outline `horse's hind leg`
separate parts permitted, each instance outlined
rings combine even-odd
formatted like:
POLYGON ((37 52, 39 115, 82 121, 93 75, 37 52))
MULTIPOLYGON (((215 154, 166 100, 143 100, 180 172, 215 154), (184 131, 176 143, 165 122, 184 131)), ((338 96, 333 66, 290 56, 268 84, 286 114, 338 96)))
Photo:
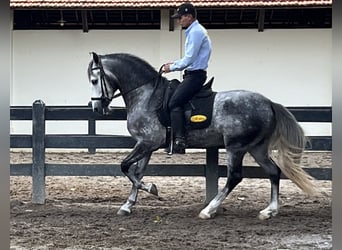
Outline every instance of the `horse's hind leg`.
POLYGON ((227 171, 227 181, 225 186, 210 202, 204 209, 200 212, 199 217, 203 219, 208 219, 214 217, 218 208, 231 191, 235 188, 235 186, 241 182, 242 178, 242 162, 245 152, 235 152, 227 151, 228 158, 227 171))
MULTIPOLYGON (((134 185, 132 185, 132 188, 130 192, 129 196, 127 200, 120 208, 117 213, 119 215, 127 215, 131 213, 132 208, 135 204, 137 200, 138 194, 138 188, 134 185)), ((150 154, 139 161, 137 163, 135 166, 130 168, 130 171, 132 171, 132 173, 140 182, 143 177, 143 174, 150 159, 151 155, 151 152, 150 154)))
POLYGON ((258 146, 249 151, 252 156, 253 156, 256 161, 265 171, 269 176, 271 184, 271 197, 270 204, 264 209, 259 213, 259 219, 264 220, 276 215, 277 215, 279 208, 279 186, 281 171, 277 165, 270 157, 268 153, 267 143, 263 144, 258 146))

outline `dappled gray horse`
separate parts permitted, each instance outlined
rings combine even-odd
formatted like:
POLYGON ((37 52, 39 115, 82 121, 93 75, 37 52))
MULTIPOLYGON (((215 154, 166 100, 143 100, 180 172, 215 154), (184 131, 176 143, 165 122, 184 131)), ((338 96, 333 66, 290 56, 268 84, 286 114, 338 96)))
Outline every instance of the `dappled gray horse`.
MULTIPOLYGON (((271 197, 270 204, 258 214, 260 219, 266 219, 278 214, 279 180, 282 172, 306 193, 311 194, 315 193, 315 187, 312 182, 312 178, 300 166, 300 160, 306 141, 303 131, 292 114, 283 106, 273 102, 260 94, 243 90, 218 92, 214 98, 212 119, 210 126, 204 129, 189 130, 186 134, 188 147, 225 147, 227 154, 227 180, 224 187, 199 214, 200 218, 206 219, 214 216, 218 208, 227 196, 242 179, 242 163, 244 155, 248 152, 269 176, 271 184, 271 197), (271 158, 271 150, 278 150, 277 163, 271 158)), ((119 216, 130 214, 133 206, 136 202, 139 188, 157 196, 158 194, 156 186, 152 183, 144 183, 142 179, 152 153, 166 144, 166 127, 162 125, 158 118, 157 110, 163 100, 163 94, 170 81, 164 77, 145 61, 135 56, 123 53, 104 55, 99 55, 92 53, 92 58, 88 68, 88 75, 92 90, 92 110, 104 114, 109 113, 109 104, 118 89, 123 98, 127 109, 127 127, 130 134, 137 142, 130 154, 122 161, 121 166, 122 171, 134 185, 127 200, 118 211, 119 216)))

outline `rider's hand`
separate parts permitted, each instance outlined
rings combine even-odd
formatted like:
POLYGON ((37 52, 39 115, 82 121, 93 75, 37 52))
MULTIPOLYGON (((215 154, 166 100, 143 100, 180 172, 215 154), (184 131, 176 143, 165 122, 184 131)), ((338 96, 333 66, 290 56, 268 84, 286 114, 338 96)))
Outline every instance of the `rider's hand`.
POLYGON ((165 73, 169 73, 170 71, 170 65, 173 63, 167 63, 165 64, 164 65, 164 69, 163 69, 165 73))

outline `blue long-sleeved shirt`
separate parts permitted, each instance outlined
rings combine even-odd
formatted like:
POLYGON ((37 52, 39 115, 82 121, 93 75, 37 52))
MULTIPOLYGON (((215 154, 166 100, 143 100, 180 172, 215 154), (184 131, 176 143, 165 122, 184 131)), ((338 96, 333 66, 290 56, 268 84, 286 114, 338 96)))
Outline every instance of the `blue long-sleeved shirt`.
POLYGON ((174 62, 170 65, 170 71, 174 71, 189 70, 189 71, 203 69, 201 70, 206 70, 208 66, 208 62, 211 54, 211 41, 205 28, 196 20, 185 30, 186 39, 185 42, 185 52, 184 57, 174 62))

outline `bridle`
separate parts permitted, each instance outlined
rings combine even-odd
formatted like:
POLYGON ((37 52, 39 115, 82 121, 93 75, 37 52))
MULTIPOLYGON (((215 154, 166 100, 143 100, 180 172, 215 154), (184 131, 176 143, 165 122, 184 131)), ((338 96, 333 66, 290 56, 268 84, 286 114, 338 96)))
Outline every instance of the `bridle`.
MULTIPOLYGON (((92 101, 99 100, 106 106, 108 106, 113 99, 118 97, 122 95, 122 93, 115 94, 115 90, 113 93, 111 97, 109 97, 109 93, 106 82, 105 73, 100 59, 97 67, 93 67, 92 66, 91 71, 98 70, 100 70, 100 75, 101 93, 102 91, 101 97, 91 97, 91 99, 92 101)), ((114 76, 115 77, 117 82, 119 82, 119 80, 114 76)), ((114 90, 114 86, 112 85, 111 86, 114 90)))
MULTIPOLYGON (((109 97, 109 92, 107 87, 105 73, 100 59, 100 57, 96 67, 92 67, 91 70, 92 71, 96 70, 100 70, 100 74, 101 94, 102 92, 101 97, 91 97, 91 101, 96 101, 100 100, 104 106, 108 106, 112 100, 116 98, 125 94, 125 95, 134 90, 140 87, 140 86, 138 86, 129 90, 124 93, 121 92, 121 91, 117 94, 115 94, 115 90, 113 93, 111 97, 109 97)), ((158 75, 158 76, 155 81, 153 90, 153 94, 154 94, 161 80, 162 75, 163 73, 163 69, 164 65, 162 65, 159 70, 158 75)), ((119 80, 114 74, 115 80, 118 84, 120 87, 119 80)), ((141 85, 142 86, 152 81, 150 80, 145 83, 141 85)), ((111 83, 111 86, 114 90, 114 87, 111 83)), ((154 76, 152 80, 155 78, 154 76)))

